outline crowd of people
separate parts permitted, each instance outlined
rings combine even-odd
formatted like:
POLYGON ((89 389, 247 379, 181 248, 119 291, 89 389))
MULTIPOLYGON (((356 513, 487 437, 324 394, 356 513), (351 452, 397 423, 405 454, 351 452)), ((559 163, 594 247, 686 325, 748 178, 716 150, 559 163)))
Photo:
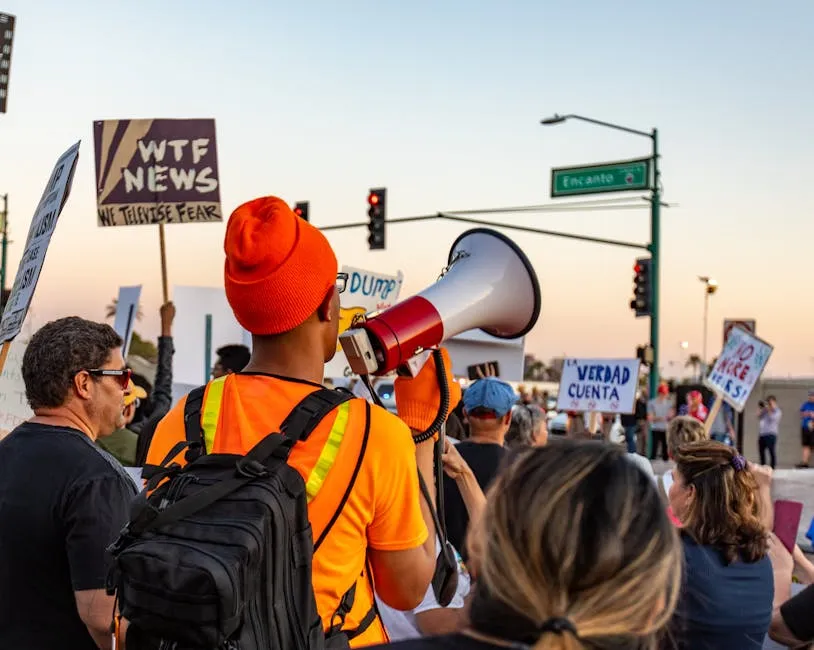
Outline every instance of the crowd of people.
MULTIPOLYGON (((814 641, 814 585, 792 596, 793 576, 802 583, 814 582, 814 568, 798 547, 787 549, 773 531, 772 468, 748 463, 715 427, 710 435, 702 424, 707 415, 698 395, 689 395, 685 413, 676 413, 665 389, 625 421, 625 445, 614 444, 597 435, 596 422, 563 436, 548 436, 544 406, 522 397, 497 377, 484 376, 462 391, 452 376, 450 358, 443 350, 415 376, 395 379, 397 416, 363 399, 348 399, 325 411, 306 437, 288 441, 287 462, 298 474, 307 506, 310 560, 301 555, 289 559, 298 568, 310 561, 314 603, 327 647, 385 646, 485 650, 504 648, 740 650, 763 647, 769 637, 792 647, 814 641), (648 420, 659 455, 675 465, 659 477, 635 447, 638 420, 648 420), (432 435, 443 402, 450 406, 445 428, 432 435), (445 375, 449 394, 443 397, 437 377, 445 375)), ((40 650, 145 647, 143 639, 161 636, 161 648, 175 647, 165 633, 191 614, 167 610, 162 633, 120 614, 124 595, 110 587, 111 545, 131 519, 133 499, 149 498, 122 465, 171 470, 196 465, 188 453, 191 419, 200 431, 199 452, 244 455, 273 432, 286 433, 291 412, 322 389, 324 364, 336 353, 341 285, 335 255, 324 236, 274 196, 241 204, 229 218, 225 242, 225 289, 238 322, 252 334, 252 348, 220 348, 212 379, 203 390, 171 405, 173 305, 162 306, 158 372, 153 387, 134 377, 121 355, 122 340, 111 327, 72 316, 52 322, 33 335, 24 355, 22 373, 33 416, 0 443, 0 647, 40 650)), ((765 404, 766 436, 772 435, 776 404, 765 404)), ((174 505, 170 490, 154 514, 174 505)), ((171 584, 172 566, 162 573, 171 584)))

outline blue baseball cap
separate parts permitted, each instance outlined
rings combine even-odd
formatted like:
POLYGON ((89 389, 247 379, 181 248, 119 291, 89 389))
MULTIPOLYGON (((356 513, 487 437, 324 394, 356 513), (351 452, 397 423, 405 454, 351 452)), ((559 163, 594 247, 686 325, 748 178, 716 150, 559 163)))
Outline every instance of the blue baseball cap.
POLYGON ((511 411, 512 407, 518 400, 518 396, 509 384, 493 377, 487 377, 477 381, 467 388, 463 396, 464 409, 469 413, 479 409, 493 411, 497 417, 502 417, 511 411))

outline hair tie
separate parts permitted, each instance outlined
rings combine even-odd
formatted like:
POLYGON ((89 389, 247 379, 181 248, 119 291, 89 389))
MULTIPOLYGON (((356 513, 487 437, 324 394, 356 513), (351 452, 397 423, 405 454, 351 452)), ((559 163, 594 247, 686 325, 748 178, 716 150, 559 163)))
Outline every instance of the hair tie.
POLYGON ((561 617, 552 617, 543 622, 538 629, 540 635, 550 632, 557 634, 562 634, 566 632, 569 632, 576 637, 577 633, 576 628, 572 622, 567 618, 561 617))
POLYGON ((733 457, 730 462, 735 471, 741 471, 745 469, 747 464, 743 456, 738 454, 733 457))

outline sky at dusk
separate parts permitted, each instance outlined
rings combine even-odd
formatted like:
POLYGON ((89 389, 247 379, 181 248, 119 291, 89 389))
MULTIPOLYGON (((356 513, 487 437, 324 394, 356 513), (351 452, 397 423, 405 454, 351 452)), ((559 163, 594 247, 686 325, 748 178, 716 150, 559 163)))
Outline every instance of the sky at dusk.
MULTIPOLYGON (((155 226, 97 227, 94 189, 93 120, 133 118, 216 118, 222 207, 227 216, 240 202, 271 193, 290 201, 309 200, 311 221, 318 226, 365 220, 367 188, 387 187, 389 218, 449 211, 549 203, 550 167, 644 157, 650 153, 650 140, 577 122, 543 128, 538 120, 554 113, 576 113, 642 130, 659 129, 665 207, 662 219, 662 370, 676 375, 687 353, 701 353, 704 292, 697 275, 712 275, 721 286, 710 302, 709 355, 719 348, 724 317, 757 318, 757 333, 775 346, 767 375, 814 375, 814 299, 808 299, 814 234, 810 193, 814 161, 814 49, 811 45, 812 0, 685 2, 516 1, 310 2, 180 0, 128 3, 97 0, 0 0, 0 10, 17 16, 7 114, 0 114, 0 194, 8 192, 12 244, 9 250, 9 285, 18 264, 31 216, 56 158, 78 139, 82 142, 73 190, 52 241, 33 306, 35 325, 71 313, 99 320, 120 285, 143 284, 144 335, 157 336, 161 291, 158 232, 155 226)), ((506 231, 522 246, 537 270, 542 290, 542 314, 526 348, 539 356, 626 357, 648 338, 648 324, 630 311, 634 250, 506 231)), ((462 224, 435 222, 389 226, 386 251, 369 252, 365 228, 327 234, 342 264, 406 276, 402 298, 435 281, 462 224)), ((167 226, 170 285, 222 286, 224 223, 167 226)), ((648 203, 636 210, 489 215, 495 221, 642 243, 649 239, 648 203)))

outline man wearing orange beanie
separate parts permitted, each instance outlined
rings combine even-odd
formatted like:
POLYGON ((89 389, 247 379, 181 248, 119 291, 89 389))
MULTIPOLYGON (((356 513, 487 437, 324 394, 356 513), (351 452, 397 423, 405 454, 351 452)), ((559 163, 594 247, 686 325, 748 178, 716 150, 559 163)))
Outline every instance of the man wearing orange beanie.
MULTIPOLYGON (((372 583, 383 602, 402 611, 416 607, 425 595, 436 565, 435 531, 427 504, 419 497, 418 472, 433 487, 433 443, 415 444, 409 427, 421 431, 433 421, 440 400, 434 383, 435 369, 432 359, 414 380, 398 380, 397 394, 408 404, 408 425, 386 411, 357 398, 331 411, 305 441, 295 443, 288 461, 304 478, 314 541, 322 541, 314 555, 312 579, 319 613, 326 631, 337 623, 341 600, 356 586, 352 604, 341 626, 353 647, 385 642, 388 638, 375 610, 372 583), (346 502, 341 498, 352 484, 346 502)), ((339 319, 339 294, 344 288, 344 279, 337 276, 337 259, 323 233, 295 215, 286 203, 275 197, 264 197, 240 205, 230 216, 225 237, 225 291, 237 321, 253 335, 252 358, 245 370, 210 382, 203 397, 202 424, 206 450, 210 453, 245 453, 270 432, 275 431, 293 408, 308 394, 322 387, 324 364, 336 354, 339 319)), ((185 439, 183 399, 160 424, 151 443, 147 463, 158 464, 178 441, 185 439)), ((451 410, 459 400, 456 383, 451 382, 451 410)))

